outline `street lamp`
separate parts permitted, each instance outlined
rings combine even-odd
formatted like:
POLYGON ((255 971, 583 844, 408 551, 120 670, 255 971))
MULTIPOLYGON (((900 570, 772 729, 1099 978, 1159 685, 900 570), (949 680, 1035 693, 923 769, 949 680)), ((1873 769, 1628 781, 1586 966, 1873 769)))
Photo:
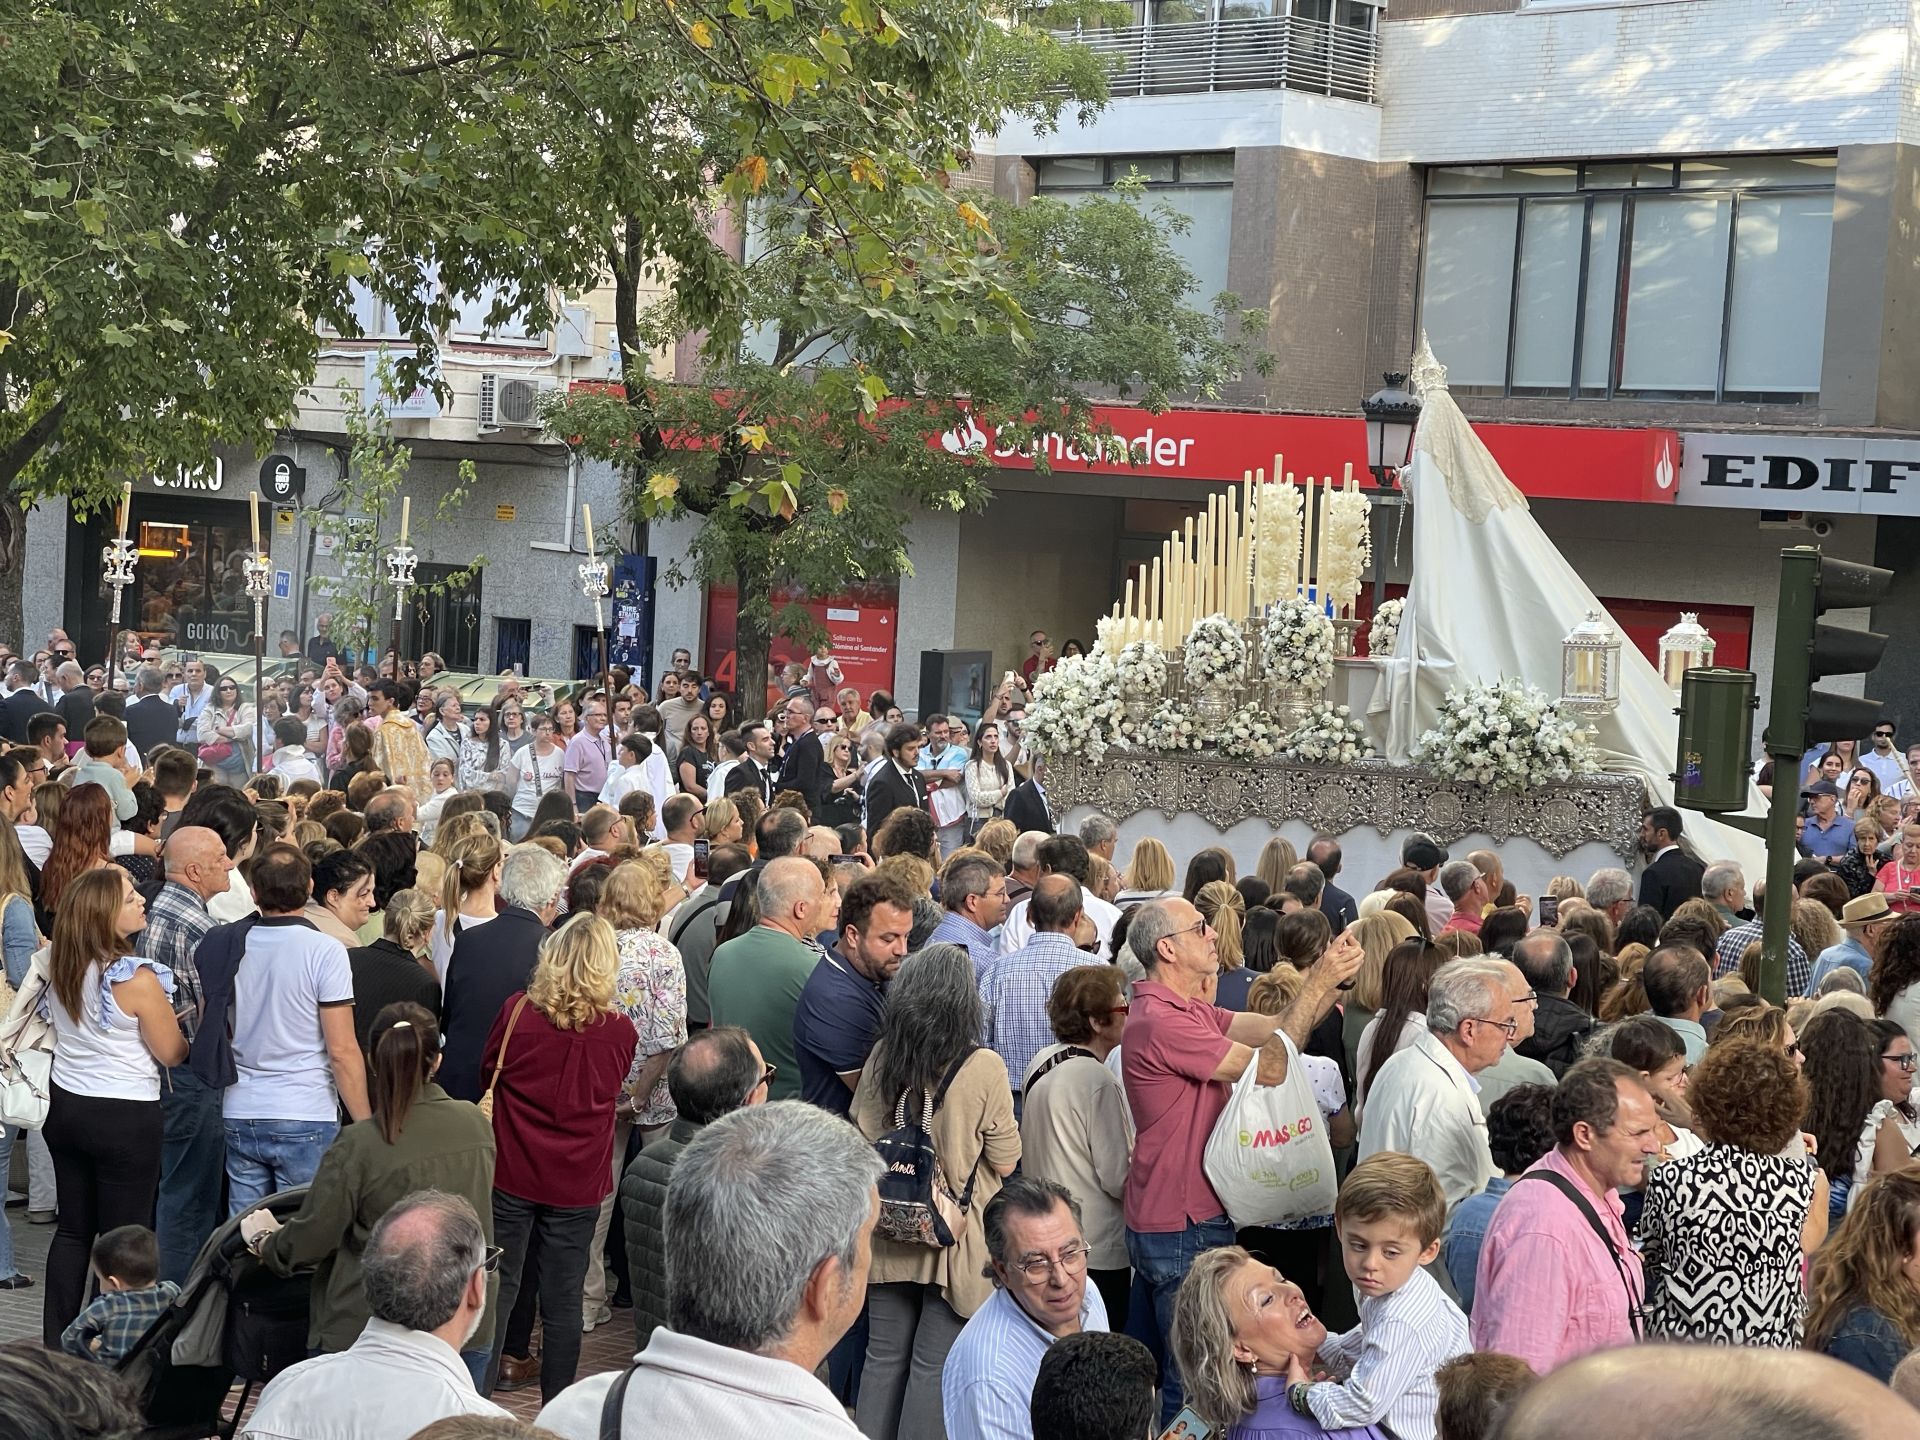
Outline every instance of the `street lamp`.
MULTIPOLYGON (((1406 503, 1398 484, 1399 473, 1410 461, 1414 437, 1421 410, 1421 400, 1406 388, 1407 374, 1398 372, 1384 373, 1385 386, 1363 401, 1361 407, 1367 430, 1368 466, 1379 490, 1374 499, 1375 507, 1399 507, 1406 503)), ((1381 547, 1375 544, 1373 602, 1376 614, 1384 600, 1384 568, 1381 547)))

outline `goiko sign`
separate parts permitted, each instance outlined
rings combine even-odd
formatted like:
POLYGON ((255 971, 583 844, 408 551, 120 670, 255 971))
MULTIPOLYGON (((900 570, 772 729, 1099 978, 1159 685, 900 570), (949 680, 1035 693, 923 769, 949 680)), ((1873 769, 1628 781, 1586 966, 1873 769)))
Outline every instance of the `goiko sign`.
POLYGON ((1678 501, 1682 505, 1842 514, 1897 515, 1920 514, 1920 441, 1841 436, 1809 436, 1750 432, 1743 434, 1684 434, 1678 501))

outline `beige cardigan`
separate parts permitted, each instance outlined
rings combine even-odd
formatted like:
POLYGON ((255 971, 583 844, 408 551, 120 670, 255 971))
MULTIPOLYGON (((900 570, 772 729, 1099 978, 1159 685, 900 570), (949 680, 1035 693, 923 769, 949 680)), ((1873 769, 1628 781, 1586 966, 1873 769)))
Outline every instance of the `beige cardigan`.
MULTIPOLYGON (((964 1190, 967 1170, 977 1162, 967 1226, 955 1246, 937 1249, 874 1238, 870 1283, 908 1282, 938 1285, 949 1305, 963 1317, 970 1317, 988 1298, 994 1287, 983 1271, 988 1259, 982 1216, 988 1201, 1002 1188, 1002 1170, 1011 1171, 1021 1157, 1021 1142, 1013 1111, 1010 1086, 1004 1062, 992 1049, 980 1048, 962 1064, 932 1122, 934 1148, 954 1188, 964 1190)), ((878 1049, 869 1059, 852 1102, 851 1119, 870 1140, 893 1128, 893 1102, 899 1097, 881 1097, 874 1082, 878 1049)))

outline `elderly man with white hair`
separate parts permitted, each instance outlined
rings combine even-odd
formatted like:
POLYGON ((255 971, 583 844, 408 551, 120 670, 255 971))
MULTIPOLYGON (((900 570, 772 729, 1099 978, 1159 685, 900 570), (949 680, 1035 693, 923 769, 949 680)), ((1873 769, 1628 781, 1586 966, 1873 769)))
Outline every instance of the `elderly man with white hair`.
POLYGON ((1614 867, 1605 867, 1594 872, 1587 883, 1586 898, 1591 907, 1605 915, 1611 924, 1617 927, 1634 904, 1634 889, 1632 880, 1625 869, 1614 867))
POLYGON ((1429 986, 1425 1029, 1384 1063, 1372 1082, 1359 1136, 1359 1160, 1383 1151, 1401 1151, 1428 1162, 1439 1178, 1450 1209, 1484 1188, 1495 1172, 1477 1096, 1480 1087, 1476 1076, 1499 1061, 1520 1028, 1510 963, 1486 957, 1450 961, 1435 972, 1429 986))
POLYGON ((561 1392, 537 1416, 537 1426, 570 1440, 600 1440, 601 1435, 754 1437, 777 1440, 858 1440, 860 1433, 815 1371, 858 1316, 865 1301, 881 1163, 872 1145, 848 1122, 806 1103, 789 1101, 742 1109, 710 1122, 679 1154, 666 1195, 664 1226, 669 1319, 625 1373, 596 1375, 561 1392))
POLYGON ((1701 876, 1701 896, 1713 906, 1730 928, 1752 918, 1752 911, 1746 906, 1746 884, 1744 872, 1736 862, 1722 861, 1708 865, 1701 876))

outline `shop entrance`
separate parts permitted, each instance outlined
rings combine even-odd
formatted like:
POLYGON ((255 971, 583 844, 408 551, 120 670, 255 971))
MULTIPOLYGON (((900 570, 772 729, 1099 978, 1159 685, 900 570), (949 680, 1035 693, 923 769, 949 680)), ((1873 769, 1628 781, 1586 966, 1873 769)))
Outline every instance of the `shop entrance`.
MULTIPOLYGON (((250 653, 253 639, 253 607, 245 592, 243 564, 251 541, 245 506, 231 502, 135 492, 128 531, 139 550, 133 585, 125 592, 121 614, 121 628, 134 631, 144 643, 220 654, 250 653)), ((78 620, 77 639, 82 657, 103 657, 107 646, 111 591, 104 583, 100 554, 116 523, 113 509, 107 506, 83 521, 70 521, 66 613, 78 620)))

